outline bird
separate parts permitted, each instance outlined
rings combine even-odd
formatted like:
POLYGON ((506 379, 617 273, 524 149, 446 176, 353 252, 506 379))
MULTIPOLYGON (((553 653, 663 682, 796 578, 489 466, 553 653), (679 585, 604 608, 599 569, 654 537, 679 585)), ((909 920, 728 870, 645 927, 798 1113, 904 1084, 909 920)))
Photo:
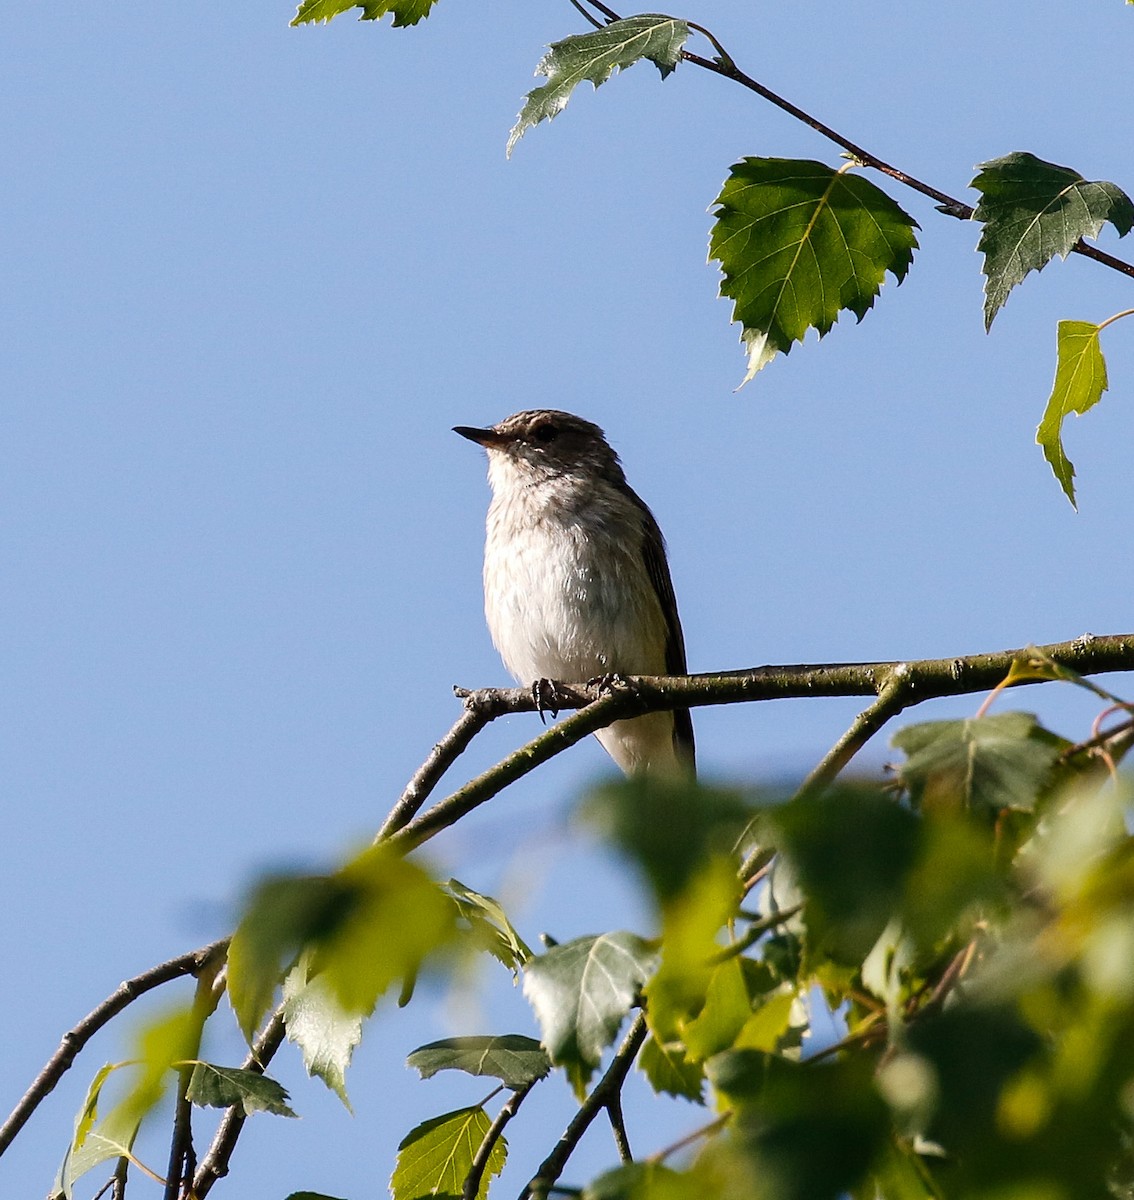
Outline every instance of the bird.
MULTIPOLYGON (((532 685, 539 704, 541 684, 552 681, 577 683, 628 675, 681 675, 687 672, 685 645, 663 535, 651 511, 627 482, 618 456, 598 425, 565 411, 540 409, 518 412, 486 428, 455 426, 454 432, 486 448, 492 496, 487 516, 483 577, 486 621, 494 644, 510 674, 522 685, 532 685)), ((594 735, 625 774, 689 779, 695 774, 695 744, 689 709, 677 709, 617 721, 594 735)))

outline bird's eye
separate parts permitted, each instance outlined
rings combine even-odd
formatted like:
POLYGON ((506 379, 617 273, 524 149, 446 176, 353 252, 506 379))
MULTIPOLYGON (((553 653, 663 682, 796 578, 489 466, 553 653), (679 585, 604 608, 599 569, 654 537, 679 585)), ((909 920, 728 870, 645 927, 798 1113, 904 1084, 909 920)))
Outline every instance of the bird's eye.
POLYGON ((538 425, 532 432, 532 437, 537 441, 544 444, 550 443, 558 437, 559 433, 559 429, 553 424, 549 422, 538 425))

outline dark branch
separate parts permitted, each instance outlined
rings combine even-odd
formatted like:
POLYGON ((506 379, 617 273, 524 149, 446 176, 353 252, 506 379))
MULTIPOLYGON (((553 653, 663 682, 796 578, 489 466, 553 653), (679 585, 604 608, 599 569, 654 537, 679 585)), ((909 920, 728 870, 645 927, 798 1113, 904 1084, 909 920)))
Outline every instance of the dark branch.
POLYGON ((477 1149, 462 1189, 462 1200, 475 1200, 479 1193, 484 1172, 493 1149, 499 1140, 506 1125, 513 1118, 526 1097, 538 1080, 532 1080, 515 1091, 498 1112, 477 1149))
POLYGON ((536 1175, 521 1192, 520 1200, 535 1197, 543 1200, 556 1183, 574 1150, 596 1116, 617 1100, 626 1077, 647 1035, 645 1013, 639 1012, 605 1074, 583 1102, 555 1147, 541 1165, 536 1175))
MULTIPOLYGON (((192 1200, 203 1200, 216 1181, 228 1173, 230 1159, 242 1131, 246 1117, 242 1106, 238 1104, 227 1109, 218 1127, 211 1144, 193 1179, 192 1200)), ((285 1026, 281 1008, 273 1016, 259 1037, 242 1065, 244 1069, 262 1074, 284 1040, 285 1026)))
POLYGON ((64 1036, 58 1049, 41 1071, 0 1129, 0 1155, 4 1152, 38 1106, 50 1093, 92 1036, 140 996, 155 988, 180 977, 199 975, 227 950, 227 938, 158 965, 124 982, 106 999, 64 1036))

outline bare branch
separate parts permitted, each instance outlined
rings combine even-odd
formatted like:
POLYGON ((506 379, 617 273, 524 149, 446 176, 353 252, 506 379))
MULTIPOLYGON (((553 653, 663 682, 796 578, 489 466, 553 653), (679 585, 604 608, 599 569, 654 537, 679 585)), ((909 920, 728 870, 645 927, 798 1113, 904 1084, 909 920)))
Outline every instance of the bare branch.
POLYGON ((532 1080, 513 1093, 501 1108, 483 1138, 474 1155, 472 1163, 462 1189, 462 1200, 476 1200, 491 1152, 499 1140, 506 1125, 516 1113, 526 1097, 538 1080, 532 1080))
POLYGON ((581 1105, 553 1150, 544 1161, 533 1178, 520 1194, 520 1200, 536 1197, 543 1200, 558 1180, 572 1153, 598 1113, 617 1100, 626 1077, 646 1037, 647 1029, 645 1014, 640 1010, 605 1074, 581 1105))
POLYGON ((160 964, 120 984, 118 988, 63 1037, 59 1047, 16 1106, 0 1130, 0 1156, 5 1151, 38 1106, 50 1093, 92 1036, 140 996, 155 988, 180 977, 199 975, 227 951, 228 939, 223 939, 160 964))
MULTIPOLYGON (((194 1200, 203 1200, 216 1181, 228 1173, 230 1159, 242 1131, 246 1116, 242 1106, 238 1104, 227 1109, 218 1127, 211 1144, 194 1177, 191 1195, 194 1200)), ((281 1007, 277 1010, 253 1046, 250 1053, 242 1065, 244 1069, 262 1074, 284 1040, 285 1026, 281 1007)))

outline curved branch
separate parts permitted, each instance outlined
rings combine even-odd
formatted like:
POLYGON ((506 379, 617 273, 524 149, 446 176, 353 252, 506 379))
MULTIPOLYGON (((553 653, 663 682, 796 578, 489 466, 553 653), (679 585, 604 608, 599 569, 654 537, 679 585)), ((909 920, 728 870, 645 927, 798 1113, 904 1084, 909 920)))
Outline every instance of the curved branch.
POLYGON ((479 1193, 482 1179, 491 1153, 501 1136, 505 1127, 516 1113, 526 1097, 539 1080, 533 1079, 513 1093, 500 1109, 483 1138, 474 1155, 470 1169, 462 1189, 462 1200, 475 1200, 479 1193))
MULTIPOLYGON (((776 699, 875 695, 879 701, 869 706, 819 766, 828 772, 848 760, 862 743, 896 712, 929 699, 982 692, 1003 682, 1014 663, 1037 653, 1085 675, 1134 669, 1134 635, 1087 636, 1070 641, 962 657, 889 662, 772 666, 739 671, 668 677, 636 676, 613 684, 557 685, 556 696, 560 708, 578 710, 402 827, 390 841, 408 853, 498 794, 501 790, 589 734, 619 719, 649 712, 776 699)), ((537 711, 531 689, 488 689, 466 693, 466 704, 488 713, 491 720, 502 714, 537 711)), ((1022 677, 1009 686, 1021 686, 1041 681, 1022 677)))
MULTIPOLYGON (((211 1144, 194 1177, 191 1195, 194 1200, 203 1200, 217 1180, 227 1175, 231 1158, 247 1117, 241 1104, 237 1104, 227 1109, 217 1129, 211 1144)), ((282 1007, 275 1012, 242 1065, 243 1069, 262 1074, 284 1040, 285 1026, 282 1007)))
POLYGON ((160 964, 120 984, 118 988, 63 1037, 58 1049, 45 1065, 0 1129, 0 1156, 5 1151, 38 1106, 50 1093, 92 1036, 140 996, 161 985, 184 976, 198 976, 227 950, 228 939, 223 939, 160 964))
POLYGON ((540 1166, 536 1174, 520 1194, 520 1200, 526 1200, 530 1197, 544 1198, 559 1178, 571 1155, 594 1119, 604 1109, 609 1109, 611 1104, 617 1105, 623 1083, 647 1035, 645 1012, 640 1011, 635 1018, 624 1040, 603 1077, 582 1103, 553 1150, 540 1166))

